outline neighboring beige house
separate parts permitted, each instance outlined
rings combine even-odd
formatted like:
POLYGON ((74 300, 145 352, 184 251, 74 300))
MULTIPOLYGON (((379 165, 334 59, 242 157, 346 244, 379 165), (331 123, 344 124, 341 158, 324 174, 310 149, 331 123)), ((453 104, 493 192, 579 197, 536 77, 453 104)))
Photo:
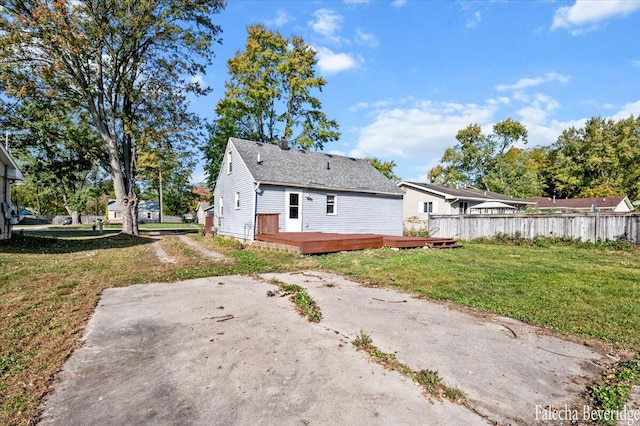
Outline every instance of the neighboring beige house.
POLYGON ((23 180, 24 178, 20 169, 6 148, 0 143, 0 221, 0 240, 11 238, 11 230, 12 222, 17 222, 18 218, 17 213, 11 206, 11 184, 18 180, 23 180))
POLYGON ((536 203, 534 207, 542 211, 565 212, 593 212, 598 211, 605 212, 626 213, 632 211, 634 207, 627 196, 616 196, 614 197, 603 197, 581 198, 562 199, 543 197, 534 197, 527 200, 536 203))
POLYGON ((403 218, 405 222, 409 219, 426 220, 430 214, 445 215, 472 214, 480 214, 484 213, 497 214, 508 213, 528 205, 533 205, 532 202, 489 191, 468 187, 458 188, 426 183, 408 182, 404 181, 397 184, 404 193, 403 206, 403 218))

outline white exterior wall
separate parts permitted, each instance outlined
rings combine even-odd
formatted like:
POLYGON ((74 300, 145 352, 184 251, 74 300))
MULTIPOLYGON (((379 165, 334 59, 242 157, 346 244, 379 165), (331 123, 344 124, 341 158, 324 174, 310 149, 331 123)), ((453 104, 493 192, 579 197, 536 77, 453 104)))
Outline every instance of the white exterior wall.
POLYGON ((10 226, 11 210, 9 206, 11 205, 10 198, 10 189, 9 182, 4 178, 8 173, 7 171, 8 167, 0 161, 0 202, 6 203, 4 211, 0 208, 0 239, 9 239, 11 236, 10 226))
POLYGON ((257 213, 279 213, 279 232, 285 232, 286 208, 286 190, 302 192, 301 207, 302 232, 365 233, 372 233, 388 235, 402 235, 402 198, 398 196, 378 195, 352 192, 324 191, 299 188, 289 188, 273 186, 262 186, 257 198, 257 213), (330 215, 326 213, 327 194, 336 195, 336 215, 330 215))
POLYGON ((215 207, 214 218, 214 225, 217 229, 217 234, 246 240, 253 241, 255 222, 254 206, 256 194, 254 180, 233 144, 229 143, 223 160, 214 191, 214 203, 215 207), (235 208, 235 193, 239 192, 240 208, 235 208), (228 173, 229 154, 231 150, 232 172, 228 173), (223 215, 220 216, 220 205, 223 205, 223 215))

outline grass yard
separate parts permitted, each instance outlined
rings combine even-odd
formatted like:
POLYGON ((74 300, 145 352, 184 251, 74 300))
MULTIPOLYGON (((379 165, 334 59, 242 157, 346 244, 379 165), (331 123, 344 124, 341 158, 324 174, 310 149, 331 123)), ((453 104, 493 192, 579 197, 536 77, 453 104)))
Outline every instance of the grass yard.
POLYGON ((393 251, 386 249, 337 254, 319 259, 321 266, 371 284, 392 286, 434 299, 445 300, 507 316, 565 333, 586 338, 596 338, 621 349, 640 351, 640 250, 618 251, 562 245, 542 248, 538 247, 491 243, 465 243, 465 248, 454 250, 425 250, 393 251))
POLYGON ((324 268, 374 285, 388 285, 433 299, 447 300, 509 316, 576 336, 605 341, 619 348, 640 351, 640 250, 618 251, 570 246, 528 247, 505 244, 466 243, 465 248, 457 250, 413 250, 395 251, 384 249, 304 257, 285 252, 258 249, 241 245, 235 241, 189 236, 207 247, 224 253, 235 261, 219 263, 206 258, 175 237, 167 236, 162 242, 163 249, 178 261, 174 264, 158 263, 149 238, 108 235, 101 238, 53 239, 25 237, 10 244, 0 244, 0 424, 31 424, 37 417, 39 404, 53 376, 73 349, 79 344, 78 340, 103 288, 154 282, 169 282, 198 277, 324 268))

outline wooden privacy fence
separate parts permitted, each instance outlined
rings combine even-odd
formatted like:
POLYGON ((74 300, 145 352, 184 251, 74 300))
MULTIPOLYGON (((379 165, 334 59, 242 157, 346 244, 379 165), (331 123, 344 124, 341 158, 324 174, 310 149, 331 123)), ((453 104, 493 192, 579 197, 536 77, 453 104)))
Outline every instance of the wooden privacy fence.
POLYGON ((429 230, 431 236, 453 238, 463 240, 472 240, 478 238, 490 238, 498 234, 505 234, 509 236, 518 235, 523 238, 532 239, 537 236, 550 237, 561 237, 577 239, 587 242, 593 242, 620 239, 625 239, 635 244, 640 244, 640 214, 607 214, 596 212, 597 213, 578 214, 474 215, 432 215, 426 220, 405 222, 405 228, 410 231, 415 230, 429 230))

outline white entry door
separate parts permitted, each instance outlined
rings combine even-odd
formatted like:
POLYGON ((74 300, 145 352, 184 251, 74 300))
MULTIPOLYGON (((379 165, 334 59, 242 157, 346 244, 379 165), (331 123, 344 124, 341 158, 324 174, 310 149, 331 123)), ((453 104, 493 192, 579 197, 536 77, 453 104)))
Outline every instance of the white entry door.
POLYGON ((302 232, 302 192, 286 191, 285 195, 286 199, 286 232, 302 232))

